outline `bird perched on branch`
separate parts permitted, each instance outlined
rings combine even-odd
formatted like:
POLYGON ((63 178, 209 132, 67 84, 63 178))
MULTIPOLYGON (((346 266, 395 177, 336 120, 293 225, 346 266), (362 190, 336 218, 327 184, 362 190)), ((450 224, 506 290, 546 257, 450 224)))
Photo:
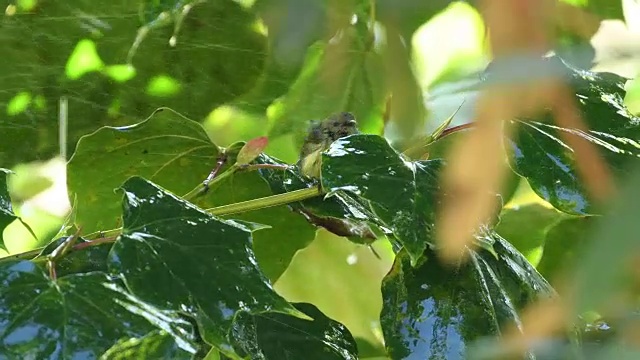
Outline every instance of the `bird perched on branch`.
POLYGON ((332 143, 342 137, 359 133, 354 115, 348 112, 340 112, 332 115, 321 121, 312 121, 299 156, 298 166, 302 174, 311 178, 320 178, 321 161, 322 159, 321 153, 329 148, 332 143))

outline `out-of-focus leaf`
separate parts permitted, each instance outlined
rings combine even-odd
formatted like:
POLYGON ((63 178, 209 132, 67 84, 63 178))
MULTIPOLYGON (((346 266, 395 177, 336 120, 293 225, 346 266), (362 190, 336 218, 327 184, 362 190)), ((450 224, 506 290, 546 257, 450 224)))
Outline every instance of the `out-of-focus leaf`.
POLYGON ((544 244, 544 250, 540 261, 537 265, 537 270, 546 278, 552 280, 564 270, 569 269, 573 269, 579 260, 590 234, 593 229, 593 224, 596 219, 591 217, 572 217, 568 218, 564 218, 553 226, 547 229, 544 244))
POLYGON ((528 180, 533 190, 541 197, 563 212, 580 215, 597 213, 591 200, 587 195, 577 172, 572 149, 561 138, 561 133, 570 136, 578 136, 590 142, 599 149, 601 154, 618 177, 622 177, 627 174, 629 165, 639 164, 640 148, 640 118, 631 115, 624 106, 624 79, 614 74, 596 73, 575 69, 563 63, 557 58, 549 59, 561 65, 569 77, 569 81, 575 92, 576 105, 590 130, 586 133, 572 129, 559 128, 553 124, 553 119, 548 113, 539 118, 531 119, 521 119, 514 121, 518 126, 517 135, 506 142, 513 150, 512 168, 528 180))
POLYGON ((0 346, 3 356, 13 358, 55 359, 68 358, 96 358, 123 337, 140 337, 153 330, 157 326, 167 330, 177 330, 178 320, 134 299, 105 274, 98 272, 66 276, 55 280, 50 280, 35 263, 27 261, 8 261, 0 264, 0 277, 3 285, 0 289, 0 346))
POLYGON ((572 282, 576 292, 572 298, 576 301, 575 307, 576 315, 586 311, 600 308, 627 289, 631 280, 629 273, 637 262, 640 246, 638 235, 640 231, 640 223, 637 216, 640 212, 640 166, 635 166, 634 170, 618 193, 618 197, 613 205, 604 216, 600 218, 591 236, 589 243, 582 248, 574 269, 574 278, 572 282))
POLYGON ((343 325, 327 317, 314 306, 310 304, 301 303, 295 304, 296 308, 314 320, 306 320, 283 314, 268 312, 254 315, 246 312, 239 312, 235 318, 231 331, 232 342, 237 353, 255 359, 291 360, 298 359, 339 360, 358 359, 358 353, 355 341, 348 329, 343 325))
POLYGON ((640 76, 638 78, 631 80, 627 83, 626 90, 626 94, 624 98, 624 102, 627 107, 632 114, 636 115, 640 115, 640 76))
POLYGON ((437 13, 443 10, 452 3, 451 1, 443 0, 426 1, 414 0, 375 0, 377 20, 387 25, 391 25, 400 29, 402 35, 408 42, 415 31, 437 13))
POLYGON ((123 277, 130 291, 141 299, 162 309, 189 312, 195 318, 204 340, 230 356, 235 356, 227 338, 227 333, 236 312, 242 310, 253 312, 276 311, 298 315, 297 311, 274 291, 266 278, 259 270, 251 246, 251 233, 242 225, 229 221, 221 221, 153 184, 138 177, 132 177, 123 186, 123 232, 112 248, 109 259, 109 269, 123 277))
POLYGON ((500 222, 496 228, 496 232, 505 238, 527 258, 532 265, 537 267, 546 251, 546 240, 549 229, 556 225, 568 216, 548 206, 546 207, 538 203, 528 203, 530 204, 516 205, 505 207, 500 215, 500 222))
POLYGON ((298 66, 303 60, 308 47, 313 43, 327 36, 332 36, 328 33, 326 17, 328 13, 326 6, 327 2, 311 0, 257 0, 255 6, 268 29, 268 36, 275 63, 288 67, 298 66))
POLYGON ((362 33, 357 24, 346 28, 333 40, 326 44, 319 42, 309 47, 303 70, 284 97, 274 103, 269 119, 273 125, 269 132, 270 137, 276 137, 293 131, 296 136, 297 144, 299 148, 305 136, 309 122, 313 120, 321 120, 337 112, 347 111, 354 114, 362 131, 380 133, 382 129, 382 113, 385 96, 382 74, 384 69, 381 55, 363 42, 362 33))
POLYGON ((160 109, 142 123, 120 128, 106 127, 82 138, 68 166, 68 184, 72 199, 76 199, 76 224, 82 227, 86 233, 119 227, 121 210, 118 201, 119 195, 114 191, 129 177, 139 175, 157 183, 180 195, 185 194, 204 180, 215 164, 219 150, 209 139, 199 123, 185 118, 169 109, 160 109))
POLYGON ((353 194, 369 205, 372 211, 405 247, 414 264, 421 257, 427 245, 436 245, 431 243, 439 188, 437 175, 442 165, 442 160, 434 160, 419 162, 407 162, 382 138, 374 135, 354 135, 339 140, 333 143, 327 152, 323 154, 322 185, 328 191, 342 190, 353 194))
POLYGON ((520 326, 519 311, 526 305, 538 299, 553 296, 553 290, 543 277, 529 264, 525 258, 506 241, 494 232, 487 231, 482 235, 495 239, 494 248, 498 258, 486 251, 476 252, 468 249, 471 260, 454 269, 440 263, 435 253, 429 249, 417 267, 412 267, 406 252, 399 254, 392 269, 383 282, 383 309, 381 315, 381 322, 389 355, 393 358, 441 358, 446 359, 465 358, 470 343, 483 337, 497 337, 508 328, 520 326))
POLYGON ((563 2, 579 7, 583 7, 603 19, 624 19, 622 4, 623 1, 595 0, 560 0, 563 2))
POLYGON ((4 242, 2 238, 2 233, 3 229, 17 218, 13 211, 12 205, 7 186, 7 176, 12 173, 6 169, 0 168, 0 248, 4 249, 5 247, 4 242))
POLYGON ((3 64, 0 68, 3 87, 0 91, 0 104, 6 104, 18 94, 24 94, 22 111, 12 116, 3 116, 0 125, 5 140, 0 145, 0 165, 7 167, 19 162, 49 158, 59 151, 58 132, 58 104, 62 96, 68 98, 68 154, 73 150, 79 138, 104 126, 120 126, 145 119, 152 111, 162 106, 170 107, 200 121, 214 108, 231 101, 254 88, 262 73, 267 55, 267 37, 259 30, 257 13, 232 1, 137 1, 119 2, 84 0, 53 0, 39 5, 34 13, 4 16, 0 40, 3 44, 3 64), (65 77, 65 67, 80 38, 95 44, 95 51, 105 66, 103 71, 85 72, 100 69, 96 60, 76 81, 65 77), (151 96, 144 91, 150 80, 161 74, 173 80, 179 90, 168 97, 151 96), (141 25, 150 29, 136 51, 129 68, 114 72, 114 65, 127 63, 128 52, 141 25), (174 47, 169 46, 173 28, 185 5, 190 6, 198 2, 184 18, 174 47), (166 26, 150 25, 162 12, 167 18, 166 26), (142 8, 143 13, 149 9, 148 16, 136 16, 142 8))
POLYGON ((192 359, 192 354, 180 348, 172 336, 164 331, 159 330, 155 330, 139 338, 132 338, 120 341, 100 356, 100 360, 118 360, 141 359, 167 359, 178 360, 183 359, 185 360, 192 359))

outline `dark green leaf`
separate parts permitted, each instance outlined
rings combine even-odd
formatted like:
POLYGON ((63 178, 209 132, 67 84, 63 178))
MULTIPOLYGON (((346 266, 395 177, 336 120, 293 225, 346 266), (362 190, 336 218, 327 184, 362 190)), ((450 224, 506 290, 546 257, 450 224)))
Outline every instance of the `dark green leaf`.
MULTIPOLYGON (((521 119, 516 122, 518 128, 516 138, 506 140, 513 151, 512 167, 515 171, 526 178, 535 192, 563 212, 580 215, 598 213, 587 194, 577 171, 572 149, 562 140, 562 136, 578 136, 590 142, 596 147, 618 177, 622 177, 627 174, 629 165, 639 163, 640 147, 637 140, 640 139, 640 118, 631 115, 623 104, 625 79, 613 74, 589 72, 572 68, 562 63, 569 77, 570 84, 575 92, 575 102, 583 118, 590 130, 585 132, 562 128, 553 125, 553 119, 550 114, 534 119, 521 119)), ((560 63, 556 57, 550 60, 560 63)))
MULTIPOLYGON (((336 235, 348 237, 352 241, 362 244, 370 244, 376 237, 374 231, 369 225, 381 226, 383 222, 379 220, 366 203, 364 204, 343 191, 336 191, 328 198, 317 197, 289 205, 294 211, 301 213, 312 224, 323 227, 336 235)), ((277 194, 319 185, 314 180, 303 177, 295 166, 285 171, 276 171, 268 169, 261 170, 261 175, 269 184, 273 192, 277 194)), ((287 165, 278 160, 264 155, 259 159, 259 163, 277 165, 287 165)))
POLYGON ((57 359, 82 358, 96 358, 120 339, 143 336, 158 326, 167 330, 175 329, 179 321, 166 313, 159 312, 148 305, 139 302, 128 294, 105 274, 99 272, 66 276, 52 281, 35 263, 27 261, 12 262, 0 264, 0 281, 3 285, 0 289, 0 345, 3 356, 12 358, 57 359))
POLYGON ((120 341, 103 354, 99 359, 104 360, 159 359, 185 360, 192 359, 192 354, 181 349, 171 335, 161 330, 155 330, 139 338, 133 338, 120 341))
POLYGON ((77 149, 68 166, 68 187, 76 201, 76 223, 86 233, 119 227, 121 210, 118 201, 119 195, 114 191, 128 178, 135 175, 143 176, 181 195, 185 194, 204 180, 215 164, 219 150, 210 140, 199 123, 185 118, 169 109, 160 109, 142 123, 120 128, 106 127, 84 137, 79 141, 77 149))
POLYGON ((433 231, 439 186, 437 174, 442 165, 442 160, 433 160, 413 163, 404 160, 383 138, 372 135, 354 135, 339 140, 333 143, 327 152, 323 154, 322 173, 322 186, 328 191, 342 190, 354 194, 362 201, 369 204, 371 210, 394 235, 405 248, 414 263, 421 257, 427 245, 432 245, 433 231))
POLYGON ((387 348, 391 358, 397 359, 410 357, 423 359, 438 358, 446 359, 465 358, 470 343, 483 337, 497 337, 507 328, 518 326, 520 319, 518 313, 521 308, 541 297, 550 297, 554 293, 549 285, 516 249, 495 233, 488 230, 479 235, 493 239, 497 258, 488 252, 467 250, 471 260, 454 269, 440 263, 435 253, 428 249, 418 267, 412 267, 407 252, 399 253, 392 269, 383 282, 383 309, 381 315, 381 322, 387 348))
MULTIPOLYGON (((112 244, 107 243, 99 246, 93 246, 82 249, 78 251, 71 251, 66 254, 55 262, 57 276, 60 277, 72 274, 85 273, 96 271, 108 272, 106 262, 112 244)), ((39 256, 48 256, 57 248, 62 245, 63 242, 68 241, 69 237, 62 237, 51 242, 40 252, 39 256)), ((83 238, 78 238, 75 244, 81 244, 89 242, 83 238)))
POLYGON ((160 308, 191 313, 198 323, 203 339, 223 352, 233 355, 226 336, 234 315, 239 309, 252 312, 277 311, 294 314, 298 314, 287 302, 275 293, 257 265, 251 246, 251 233, 244 227, 236 222, 219 220, 151 183, 134 176, 123 185, 124 196, 123 233, 114 245, 109 258, 109 268, 123 277, 130 291, 143 300, 160 308))
POLYGON ((246 312, 239 312, 234 321, 231 334, 236 352, 252 359, 268 359, 279 360, 310 359, 327 360, 358 359, 358 353, 355 341, 351 334, 345 326, 328 318, 314 306, 310 304, 301 303, 295 304, 296 308, 314 320, 308 320, 302 319, 288 315, 271 312, 253 315, 246 312))
POLYGON ((11 199, 8 190, 7 185, 7 181, 8 175, 12 173, 6 169, 0 168, 0 248, 4 248, 4 243, 2 237, 2 232, 7 225, 14 221, 17 217, 13 211, 11 199))
MULTIPOLYGON (((280 206, 228 216, 227 218, 236 219, 269 225, 269 227, 253 232, 253 249, 261 269, 274 284, 287 268, 292 258, 298 250, 305 248, 315 237, 315 228, 302 217, 295 213, 287 206, 280 206)), ((225 181, 213 183, 206 197, 196 203, 203 208, 208 208, 269 196, 274 194, 257 172, 238 172, 225 181)), ((227 163, 232 165, 235 161, 235 155, 243 144, 236 144, 227 149, 228 157, 227 163)), ((229 170, 228 165, 221 170, 229 170)))

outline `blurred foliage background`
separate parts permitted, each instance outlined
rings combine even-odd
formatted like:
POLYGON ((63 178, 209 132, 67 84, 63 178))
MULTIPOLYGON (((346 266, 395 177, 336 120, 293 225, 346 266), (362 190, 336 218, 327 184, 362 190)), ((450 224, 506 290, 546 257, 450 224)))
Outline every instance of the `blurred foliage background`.
MULTIPOLYGON (((481 73, 492 59, 485 22, 473 1, 363 0, 152 0, 124 1, 64 0, 9 0, 0 23, 0 38, 3 45, 0 67, 0 165, 16 172, 9 185, 16 212, 31 227, 37 238, 17 219, 3 233, 6 255, 42 247, 57 234, 72 205, 67 197, 65 165, 80 137, 105 126, 131 125, 148 117, 157 107, 168 107, 203 124, 209 137, 220 147, 264 135, 270 138, 266 153, 291 163, 295 162, 309 121, 337 111, 353 111, 363 132, 383 135, 395 145, 432 132, 455 112, 450 128, 472 122, 481 73)), ((294 256, 291 264, 274 286, 288 300, 315 303, 326 315, 344 323, 360 341, 361 356, 383 355, 379 319, 381 305, 380 283, 394 261, 388 242, 381 240, 373 245, 383 257, 377 258, 369 249, 320 230, 311 244, 294 256)), ((560 15, 550 27, 556 52, 577 67, 617 73, 627 78, 625 103, 633 113, 640 114, 640 48, 640 3, 633 0, 564 0, 562 10, 584 11, 592 16, 574 19, 578 26, 560 15)), ((581 246, 590 219, 570 216, 559 211, 533 193, 527 183, 514 175, 503 193, 505 202, 497 232, 512 242, 544 276, 553 279, 561 267, 574 260, 571 249, 581 246)), ((431 156, 448 151, 445 147, 434 149, 431 156)))

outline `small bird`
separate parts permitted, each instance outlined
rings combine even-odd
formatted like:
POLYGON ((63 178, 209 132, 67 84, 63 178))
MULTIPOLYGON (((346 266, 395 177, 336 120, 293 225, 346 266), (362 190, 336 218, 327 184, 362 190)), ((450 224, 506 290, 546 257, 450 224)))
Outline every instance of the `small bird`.
POLYGON ((348 112, 340 112, 332 115, 321 121, 312 121, 300 153, 299 160, 297 165, 302 174, 310 178, 319 179, 320 173, 322 156, 321 155, 323 151, 327 150, 332 143, 342 137, 359 133, 354 115, 348 112))

